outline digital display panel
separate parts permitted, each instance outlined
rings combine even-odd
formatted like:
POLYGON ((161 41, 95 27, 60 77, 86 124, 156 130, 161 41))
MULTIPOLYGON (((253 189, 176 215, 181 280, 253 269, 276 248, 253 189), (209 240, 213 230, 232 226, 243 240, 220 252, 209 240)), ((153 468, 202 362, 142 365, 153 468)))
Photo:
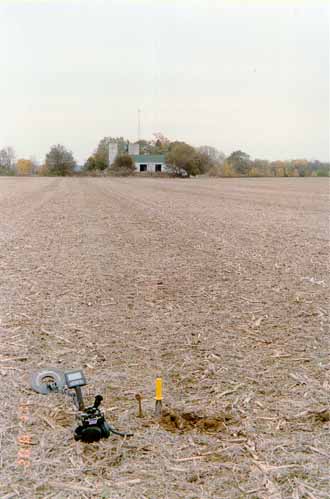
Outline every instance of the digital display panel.
POLYGON ((81 372, 74 372, 72 373, 67 373, 67 378, 69 381, 73 381, 78 380, 83 378, 83 376, 81 372))
POLYGON ((66 383, 69 388, 73 388, 86 385, 86 380, 83 372, 82 370, 76 371, 78 370, 74 371, 65 372, 65 377, 66 383))

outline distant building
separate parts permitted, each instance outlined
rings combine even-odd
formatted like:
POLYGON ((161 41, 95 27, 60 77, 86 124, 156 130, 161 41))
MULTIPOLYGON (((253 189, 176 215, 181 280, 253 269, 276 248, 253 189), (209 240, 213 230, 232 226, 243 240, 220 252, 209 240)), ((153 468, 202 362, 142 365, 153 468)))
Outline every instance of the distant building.
POLYGON ((151 155, 145 154, 141 155, 139 154, 137 155, 132 155, 132 158, 135 164, 136 171, 141 172, 162 172, 166 170, 165 155, 151 155))
MULTIPOLYGON (((140 150, 139 143, 128 143, 127 152, 132 158, 135 165, 135 170, 138 172, 163 172, 167 169, 164 155, 158 155, 140 154, 140 150)), ((109 143, 109 166, 111 166, 116 158, 119 152, 117 143, 109 143)))

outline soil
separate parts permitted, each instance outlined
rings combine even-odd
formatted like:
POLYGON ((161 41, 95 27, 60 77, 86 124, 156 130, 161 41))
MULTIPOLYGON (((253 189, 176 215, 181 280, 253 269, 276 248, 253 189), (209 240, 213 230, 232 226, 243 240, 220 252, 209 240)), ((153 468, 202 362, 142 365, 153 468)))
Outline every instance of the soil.
POLYGON ((330 498, 330 426, 329 409, 330 379, 329 342, 329 181, 319 178, 219 179, 85 178, 4 178, 0 178, 0 408, 0 499, 102 498, 115 499, 292 499, 330 498), (64 369, 82 367, 90 384, 83 390, 88 403, 99 393, 103 395, 107 419, 116 429, 134 431, 131 439, 113 436, 94 445, 74 442, 75 410, 69 397, 61 394, 39 395, 30 388, 31 373, 48 366, 64 369), (160 375, 164 385, 163 417, 155 417, 154 385, 160 375), (142 417, 138 417, 138 395, 141 394, 142 417))

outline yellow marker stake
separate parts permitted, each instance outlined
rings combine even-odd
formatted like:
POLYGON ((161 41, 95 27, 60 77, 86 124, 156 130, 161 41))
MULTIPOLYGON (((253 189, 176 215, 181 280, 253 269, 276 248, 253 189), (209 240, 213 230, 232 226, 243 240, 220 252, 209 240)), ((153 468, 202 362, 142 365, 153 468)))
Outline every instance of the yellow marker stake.
POLYGON ((157 378, 155 384, 155 397, 156 401, 161 401, 163 397, 162 396, 162 378, 157 378))
POLYGON ((155 414, 156 416, 160 416, 161 415, 162 405, 162 378, 157 378, 155 384, 155 401, 156 399, 155 406, 155 414))

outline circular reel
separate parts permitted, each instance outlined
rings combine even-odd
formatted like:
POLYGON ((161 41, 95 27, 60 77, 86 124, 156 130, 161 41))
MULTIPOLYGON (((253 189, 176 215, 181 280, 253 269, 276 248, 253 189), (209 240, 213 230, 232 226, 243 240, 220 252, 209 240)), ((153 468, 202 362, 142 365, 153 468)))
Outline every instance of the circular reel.
POLYGON ((65 381, 64 372, 56 368, 44 368, 32 374, 31 382, 31 386, 33 390, 41 394, 46 395, 50 393, 59 392, 63 392, 65 385, 65 381))

